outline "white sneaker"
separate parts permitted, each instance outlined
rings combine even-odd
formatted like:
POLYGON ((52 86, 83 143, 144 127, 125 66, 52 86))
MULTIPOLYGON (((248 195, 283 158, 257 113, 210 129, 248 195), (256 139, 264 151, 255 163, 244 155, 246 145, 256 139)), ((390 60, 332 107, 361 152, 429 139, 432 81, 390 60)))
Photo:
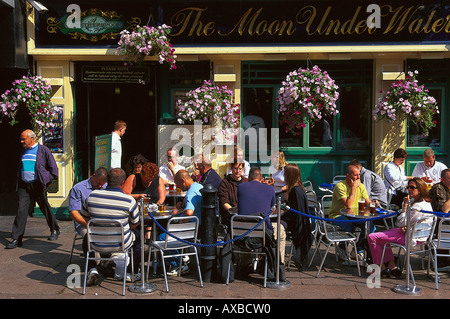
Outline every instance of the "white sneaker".
MULTIPOLYGON (((178 276, 179 268, 175 268, 175 267, 171 266, 171 268, 173 267, 173 269, 172 269, 168 272, 167 273, 168 276, 178 276)), ((182 265, 181 268, 181 274, 184 274, 189 272, 189 268, 188 265, 182 265)))
MULTIPOLYGON (((115 274, 114 276, 114 280, 115 279, 119 281, 122 281, 123 280, 123 276, 119 275, 120 274, 115 274)), ((129 273, 127 273, 126 276, 126 282, 132 282, 131 274, 129 273)))
POLYGON ((92 268, 88 271, 87 280, 87 286, 97 285, 98 281, 99 274, 96 268, 92 268))

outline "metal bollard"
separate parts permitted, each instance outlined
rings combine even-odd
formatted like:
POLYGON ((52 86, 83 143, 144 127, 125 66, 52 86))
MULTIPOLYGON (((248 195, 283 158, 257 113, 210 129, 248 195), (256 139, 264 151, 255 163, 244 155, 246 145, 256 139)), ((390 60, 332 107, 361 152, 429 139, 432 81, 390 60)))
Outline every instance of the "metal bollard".
MULTIPOLYGON (((216 244, 217 240, 216 227, 217 229, 217 219, 216 215, 217 205, 216 199, 217 189, 208 184, 206 184, 200 191, 202 195, 202 209, 201 224, 200 231, 201 229, 200 238, 202 244, 216 244)), ((214 263, 216 256, 216 247, 212 246, 213 247, 202 247, 201 250, 200 256, 202 275, 204 281, 210 281, 214 263)))

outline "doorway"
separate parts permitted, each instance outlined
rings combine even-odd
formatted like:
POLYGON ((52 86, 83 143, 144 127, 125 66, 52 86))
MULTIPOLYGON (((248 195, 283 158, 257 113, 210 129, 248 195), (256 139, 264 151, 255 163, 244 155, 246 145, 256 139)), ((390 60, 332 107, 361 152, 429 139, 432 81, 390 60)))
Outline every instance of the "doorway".
MULTIPOLYGON (((93 173, 94 165, 94 150, 93 145, 95 136, 111 133, 116 120, 123 120, 127 125, 127 130, 121 140, 122 144, 122 168, 124 168, 128 159, 134 155, 141 154, 152 162, 156 162, 157 124, 156 96, 154 76, 150 76, 144 84, 138 83, 88 83, 81 81, 77 81, 76 88, 75 106, 76 112, 75 116, 76 122, 75 130, 76 140, 76 165, 77 177, 82 174, 82 179, 86 178, 93 173)), ((82 63, 76 66, 78 79, 82 79, 82 63)), ((155 69, 149 66, 151 75, 155 69)))

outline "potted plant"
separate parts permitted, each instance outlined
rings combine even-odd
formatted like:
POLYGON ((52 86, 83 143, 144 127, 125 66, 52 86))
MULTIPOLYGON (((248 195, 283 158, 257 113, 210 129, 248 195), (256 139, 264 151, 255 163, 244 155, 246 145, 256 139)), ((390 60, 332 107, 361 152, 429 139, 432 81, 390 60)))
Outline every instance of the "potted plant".
POLYGON ((210 124, 214 126, 215 122, 222 121, 221 126, 224 131, 227 131, 236 129, 239 123, 240 113, 240 105, 234 103, 233 92, 225 86, 220 87, 214 85, 209 81, 205 80, 202 86, 190 91, 186 93, 186 98, 182 100, 180 98, 176 104, 178 111, 178 121, 181 125, 194 120, 200 120, 205 124, 210 124))
POLYGON ((300 68, 289 73, 279 90, 277 99, 278 105, 278 112, 280 116, 279 123, 286 126, 286 133, 290 132, 294 135, 300 135, 300 129, 305 128, 307 121, 312 126, 326 116, 334 116, 338 114, 336 103, 339 96, 338 87, 326 71, 322 71, 316 64, 312 69, 306 68, 307 69, 300 68))
POLYGON ((45 132, 49 132, 54 125, 53 120, 57 114, 62 108, 55 105, 51 100, 52 89, 50 84, 40 76, 24 76, 20 79, 13 81, 13 87, 1 94, 0 111, 3 116, 9 119, 10 126, 18 123, 16 117, 17 113, 21 108, 25 108, 31 117, 31 122, 34 132, 38 134, 42 131, 45 132))
POLYGON ((174 55, 175 50, 169 40, 168 37, 171 31, 171 27, 164 24, 161 26, 155 27, 141 26, 137 26, 135 30, 131 32, 127 30, 121 31, 117 49, 116 50, 116 55, 124 55, 125 64, 138 64, 142 62, 146 56, 156 56, 160 64, 166 62, 170 65, 170 69, 176 69, 176 55, 174 55))
POLYGON ((435 98, 429 95, 428 90, 424 89, 424 85, 419 85, 416 79, 418 72, 417 70, 413 72, 409 70, 404 80, 399 80, 392 83, 389 91, 388 91, 380 97, 376 106, 372 113, 374 120, 385 120, 389 122, 393 122, 397 120, 401 121, 405 119, 410 123, 416 124, 422 132, 423 136, 428 136, 430 129, 436 126, 437 123, 433 116, 440 113, 435 98))

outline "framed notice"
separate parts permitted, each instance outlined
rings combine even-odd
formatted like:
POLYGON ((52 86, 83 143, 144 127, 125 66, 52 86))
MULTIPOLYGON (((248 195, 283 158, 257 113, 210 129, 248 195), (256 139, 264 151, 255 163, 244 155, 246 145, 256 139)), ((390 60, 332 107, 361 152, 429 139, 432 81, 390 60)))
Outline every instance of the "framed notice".
POLYGON ((111 143, 112 135, 110 134, 107 134, 103 135, 97 136, 96 135, 94 144, 95 150, 95 166, 94 171, 98 169, 100 167, 104 167, 109 170, 110 170, 111 162, 111 143))

